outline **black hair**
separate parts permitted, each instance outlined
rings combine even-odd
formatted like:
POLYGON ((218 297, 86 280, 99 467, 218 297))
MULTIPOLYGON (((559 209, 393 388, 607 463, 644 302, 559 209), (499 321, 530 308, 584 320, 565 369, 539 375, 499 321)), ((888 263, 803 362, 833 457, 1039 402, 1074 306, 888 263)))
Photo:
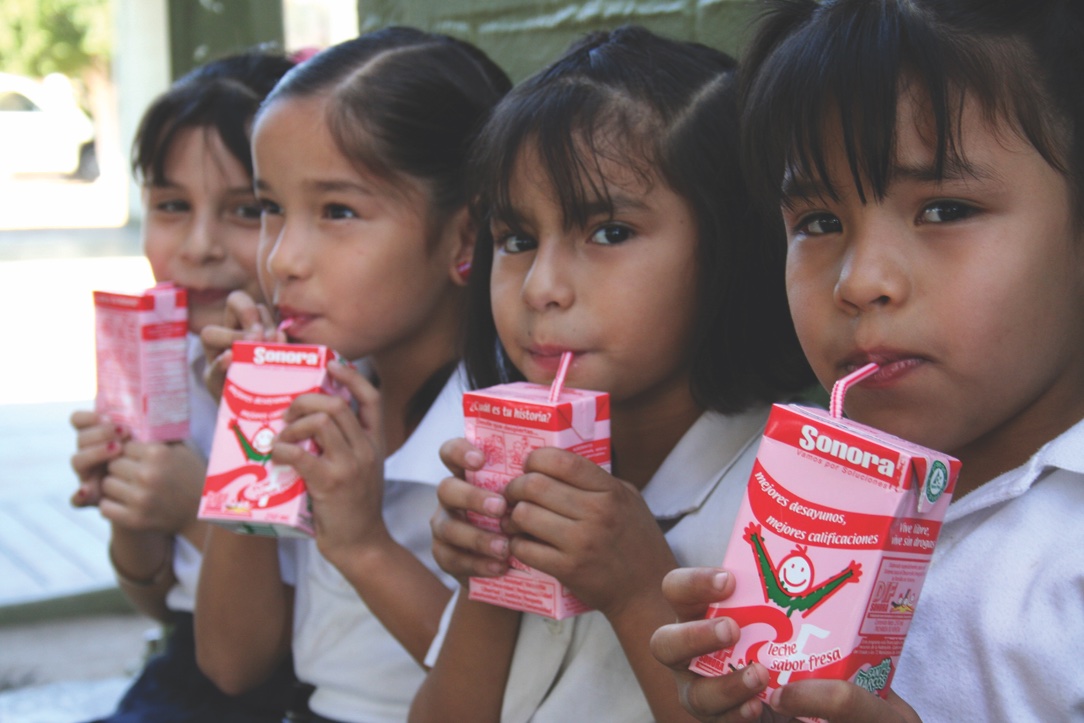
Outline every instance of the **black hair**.
POLYGON ((165 175, 165 163, 177 135, 186 129, 203 127, 216 131, 227 149, 242 165, 251 177, 253 169, 250 141, 250 125, 257 108, 281 77, 294 66, 294 62, 280 52, 264 49, 255 49, 208 62, 189 72, 153 101, 143 115, 133 143, 131 165, 133 174, 146 182, 162 184, 168 181, 165 175))
POLYGON ((450 213, 466 205, 468 198, 465 178, 469 146, 494 106, 512 85, 506 74, 478 48, 452 37, 405 27, 390 27, 348 40, 317 54, 287 75, 265 102, 265 108, 282 98, 329 94, 328 125, 337 147, 350 161, 392 182, 404 175, 424 182, 430 194, 432 227, 439 227, 450 213))
POLYGON ((601 174, 601 161, 613 160, 648 181, 663 181, 689 204, 696 218, 698 238, 697 318, 692 343, 691 393, 702 407, 732 413, 807 387, 813 380, 794 333, 785 296, 781 226, 754 212, 739 170, 735 62, 730 56, 699 44, 666 39, 635 25, 592 33, 570 47, 561 58, 514 89, 499 106, 482 134, 475 151, 473 175, 478 200, 476 211, 481 232, 473 260, 465 360, 473 386, 524 379, 505 354, 494 326, 489 291, 494 245, 488 229, 491 219, 514 221, 509 189, 517 163, 526 149, 536 150, 568 225, 582 225, 597 202, 612 205, 601 174))
POLYGON ((743 86, 743 161, 753 187, 773 206, 781 200, 784 172, 822 181, 834 197, 840 182, 852 182, 861 200, 884 197, 889 182, 897 135, 897 103, 901 90, 917 91, 929 110, 937 175, 960 163, 961 113, 965 97, 976 98, 987 120, 1019 134, 1069 180, 1078 224, 1084 221, 1084 84, 1084 4, 1078 0, 790 0, 767 0, 757 33, 746 51, 743 86), (827 172, 826 145, 839 129, 852 178, 832 180, 827 172))

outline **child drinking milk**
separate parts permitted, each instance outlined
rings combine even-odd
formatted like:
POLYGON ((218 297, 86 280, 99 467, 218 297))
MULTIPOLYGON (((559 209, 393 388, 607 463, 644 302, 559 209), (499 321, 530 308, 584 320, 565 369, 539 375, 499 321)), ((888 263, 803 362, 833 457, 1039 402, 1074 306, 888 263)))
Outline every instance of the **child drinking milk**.
MULTIPOLYGON (((809 361, 825 387, 858 366, 874 360, 882 370, 847 394, 847 412, 857 420, 958 457, 963 465, 887 703, 848 683, 817 681, 784 686, 769 702, 779 713, 847 720, 1069 721, 1084 716, 1084 678, 1080 673, 1080 632, 1084 627, 1084 530, 1077 519, 1084 504, 1084 103, 1084 5, 1070 0, 1044 0, 1032 3, 841 0, 824 4, 804 0, 774 4, 750 50, 744 144, 755 179, 781 208, 788 231, 787 285, 795 325, 809 361)), ((760 666, 718 679, 698 679, 683 670, 691 656, 729 645, 738 631, 732 621, 692 621, 658 631, 655 654, 674 668, 690 710, 708 721, 757 718, 762 704, 749 698, 767 681, 760 666)), ((698 616, 707 602, 725 597, 732 584, 717 570, 684 570, 667 580, 667 594, 684 621, 698 616)))
POLYGON ((184 286, 188 291, 191 444, 142 443, 130 440, 127 431, 88 411, 74 412, 71 422, 78 432, 78 449, 71 462, 81 482, 71 501, 77 506, 96 505, 111 525, 110 556, 123 591, 138 609, 170 626, 165 652, 150 661, 108 721, 279 721, 290 698, 292 673, 288 664, 280 667, 263 688, 239 699, 223 695, 199 670, 195 660, 192 615, 205 526, 195 519, 217 407, 202 385, 203 356, 197 333, 221 317, 228 293, 238 289, 256 290, 255 252, 258 241, 259 209, 252 188, 248 127, 261 100, 293 63, 277 53, 252 52, 213 61, 189 73, 153 102, 143 116, 133 148, 133 173, 142 180, 144 250, 156 279, 184 286))
MULTIPOLYGON (((364 360, 369 378, 343 364, 331 365, 330 374, 345 385, 357 401, 357 411, 337 396, 303 395, 292 404, 273 449, 273 462, 293 466, 308 484, 317 538, 303 541, 248 537, 217 528, 210 533, 201 581, 197 637, 199 664, 226 690, 239 693, 257 681, 292 649, 299 679, 316 687, 309 705, 319 721, 402 721, 424 671, 420 663, 435 633, 452 581, 440 575, 432 558, 428 520, 436 503, 435 488, 442 474, 438 445, 462 426, 462 376, 458 369, 464 285, 476 233, 466 206, 465 161, 470 142, 510 82, 478 49, 449 37, 393 27, 362 36, 319 53, 282 80, 260 110, 254 128, 255 185, 263 210, 259 263, 262 287, 290 341, 326 345, 349 359, 364 360), (322 451, 314 456, 299 445, 310 438, 322 451)), ((273 322, 242 294, 233 296, 230 310, 240 329, 214 328, 203 336, 219 371, 229 359, 226 349, 235 337, 275 335, 273 322)))
POLYGON ((771 228, 757 222, 738 174, 734 65, 729 57, 703 46, 666 40, 634 26, 590 35, 508 95, 482 134, 476 161, 488 240, 476 249, 467 361, 476 386, 519 379, 548 384, 564 351, 573 352, 568 385, 610 393, 614 474, 562 449, 542 448, 529 454, 524 475, 511 481, 503 495, 476 488, 461 479, 465 469, 479 469, 484 455, 461 438, 444 445, 444 457, 455 474, 438 488, 442 509, 434 519, 434 553, 444 569, 464 582, 468 575, 493 575, 506 571, 508 554, 557 578, 596 611, 557 622, 470 600, 462 591, 455 600, 439 654, 411 709, 411 720, 527 721, 610 720, 628 721, 685 718, 666 670, 649 657, 648 637, 669 614, 658 584, 672 567, 721 555, 716 529, 734 514, 767 412, 766 403, 811 381, 789 322, 782 287, 782 260, 771 228), (503 519, 504 534, 481 531, 465 521, 466 510, 503 519))

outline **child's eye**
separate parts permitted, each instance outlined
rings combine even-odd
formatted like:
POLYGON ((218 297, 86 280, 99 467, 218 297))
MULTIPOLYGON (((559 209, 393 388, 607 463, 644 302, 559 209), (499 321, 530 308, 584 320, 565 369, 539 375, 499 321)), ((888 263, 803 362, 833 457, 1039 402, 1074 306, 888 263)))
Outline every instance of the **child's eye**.
POLYGON ((281 215, 282 211, 281 207, 276 203, 267 199, 259 199, 259 206, 261 215, 281 215))
POLYGON ((342 220, 358 218, 358 214, 352 209, 344 205, 338 204, 328 204, 324 209, 324 216, 329 219, 336 220, 342 220))
POLYGON ((967 219, 975 214, 977 210, 972 206, 961 201, 941 200, 932 203, 923 208, 919 214, 918 223, 945 223, 967 219))
POLYGON ((261 203, 254 202, 240 204, 234 208, 233 212, 236 217, 247 220, 259 220, 263 210, 261 203))
POLYGON ((812 236, 816 236, 830 234, 834 234, 842 232, 842 223, 836 216, 826 213, 817 213, 802 217, 793 230, 797 233, 812 236))
POLYGON ((631 238, 633 234, 632 230, 627 227, 616 224, 608 224, 597 229, 590 237, 591 242, 602 245, 614 245, 622 243, 631 238))
POLYGON ((185 213, 191 210, 191 205, 186 201, 178 199, 169 199, 158 202, 154 205, 155 210, 167 213, 185 213))
POLYGON ((532 238, 524 234, 512 233, 506 233, 502 235, 495 235, 496 243, 496 247, 501 251, 508 254, 516 254, 532 250, 537 247, 537 242, 532 238))

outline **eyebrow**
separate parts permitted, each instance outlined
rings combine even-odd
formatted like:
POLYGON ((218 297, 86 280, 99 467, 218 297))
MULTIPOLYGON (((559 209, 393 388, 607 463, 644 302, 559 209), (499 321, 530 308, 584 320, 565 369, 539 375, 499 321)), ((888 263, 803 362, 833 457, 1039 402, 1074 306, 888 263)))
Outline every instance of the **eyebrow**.
MULTIPOLYGON (((377 195, 368 187, 352 181, 338 180, 313 180, 305 182, 306 186, 313 190, 324 193, 347 192, 359 193, 369 196, 377 195)), ((270 184, 258 177, 254 179, 254 185, 256 189, 266 191, 271 190, 270 184)))
MULTIPOLYGON (((894 164, 889 171, 888 184, 901 181, 909 181, 921 183, 938 183, 973 178, 981 180, 997 179, 998 175, 985 165, 970 162, 958 157, 946 157, 942 171, 938 173, 934 164, 910 165, 894 164)), ((815 179, 795 176, 788 171, 785 175, 781 187, 782 198, 815 198, 834 197, 834 192, 830 184, 819 178, 815 179)))

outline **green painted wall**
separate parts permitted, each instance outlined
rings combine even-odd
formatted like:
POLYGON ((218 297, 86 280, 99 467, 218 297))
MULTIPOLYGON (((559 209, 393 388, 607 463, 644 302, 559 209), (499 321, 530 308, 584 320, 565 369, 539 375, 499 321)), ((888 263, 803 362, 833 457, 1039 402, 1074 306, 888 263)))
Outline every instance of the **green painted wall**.
POLYGON ((265 42, 272 42, 281 47, 283 40, 283 15, 281 3, 270 0, 168 0, 171 72, 172 79, 176 79, 203 62, 265 42))
POLYGON ((695 40, 732 53, 739 52, 748 22, 753 16, 755 0, 643 0, 623 2, 619 0, 597 0, 590 2, 562 2, 558 0, 359 0, 359 26, 362 32, 394 24, 410 25, 467 39, 482 48, 517 81, 554 60, 570 42, 591 30, 614 27, 629 22, 641 24, 656 32, 671 37, 695 40))

